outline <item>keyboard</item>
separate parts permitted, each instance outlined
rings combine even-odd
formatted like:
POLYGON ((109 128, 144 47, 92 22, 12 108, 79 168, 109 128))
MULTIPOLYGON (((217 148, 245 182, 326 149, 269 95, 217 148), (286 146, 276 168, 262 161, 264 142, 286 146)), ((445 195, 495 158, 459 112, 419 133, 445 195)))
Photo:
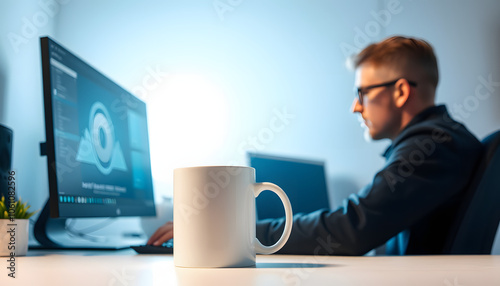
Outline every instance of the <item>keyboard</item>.
POLYGON ((173 254, 173 242, 174 241, 170 240, 160 246, 146 245, 131 246, 130 248, 134 249, 138 254, 173 254))

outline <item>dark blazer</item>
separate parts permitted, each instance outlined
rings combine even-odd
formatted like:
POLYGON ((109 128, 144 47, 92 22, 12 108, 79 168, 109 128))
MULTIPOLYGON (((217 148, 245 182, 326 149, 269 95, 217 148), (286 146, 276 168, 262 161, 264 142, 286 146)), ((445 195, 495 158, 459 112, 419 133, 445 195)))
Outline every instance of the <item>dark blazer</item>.
MULTIPOLYGON (((323 209, 307 214, 294 214, 294 221, 291 235, 287 243, 278 253, 321 255, 361 255, 387 242, 387 254, 437 254, 442 253, 446 236, 460 201, 481 155, 481 143, 461 124, 450 118, 445 106, 433 106, 418 114, 393 141, 383 155, 386 160, 385 166, 376 174, 372 182, 357 194, 351 196, 343 202, 343 206, 335 210, 323 209)), ((257 238, 263 243, 268 245, 278 240, 284 227, 284 218, 262 220, 257 223, 257 238)))

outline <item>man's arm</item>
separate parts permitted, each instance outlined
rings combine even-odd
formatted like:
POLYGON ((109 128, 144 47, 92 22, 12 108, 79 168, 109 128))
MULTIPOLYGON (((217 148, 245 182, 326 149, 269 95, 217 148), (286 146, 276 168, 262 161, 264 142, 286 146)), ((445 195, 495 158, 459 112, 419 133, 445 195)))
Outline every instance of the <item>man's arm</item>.
MULTIPOLYGON (((287 243, 278 253, 344 255, 361 255, 382 244, 400 232, 410 227, 462 190, 467 183, 478 155, 477 150, 472 150, 471 154, 461 154, 464 150, 460 150, 449 136, 447 141, 436 144, 435 149, 427 154, 421 152, 424 156, 417 158, 419 137, 415 136, 411 142, 399 145, 393 152, 384 168, 377 173, 372 183, 356 195, 352 195, 344 201, 344 205, 336 210, 323 209, 312 213, 295 215, 292 233, 287 243)), ((284 219, 258 221, 257 228, 257 237, 265 244, 270 244, 276 241, 283 231, 284 219)), ((422 140, 429 137, 421 135, 422 140)))

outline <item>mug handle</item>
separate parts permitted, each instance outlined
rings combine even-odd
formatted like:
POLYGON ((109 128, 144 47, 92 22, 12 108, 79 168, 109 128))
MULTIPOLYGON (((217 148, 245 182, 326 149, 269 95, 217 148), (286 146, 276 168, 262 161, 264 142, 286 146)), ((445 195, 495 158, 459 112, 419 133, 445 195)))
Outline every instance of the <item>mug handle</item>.
POLYGON ((274 245, 270 246, 266 246, 261 243, 257 238, 255 238, 254 245, 257 254, 271 254, 279 250, 284 246, 288 239, 290 235, 292 228, 293 219, 292 208, 289 200, 285 192, 278 186, 274 184, 265 182, 263 183, 254 183, 254 196, 257 197, 262 191, 267 190, 271 191, 277 194, 281 200, 284 206, 285 212, 285 227, 283 232, 280 238, 274 245))

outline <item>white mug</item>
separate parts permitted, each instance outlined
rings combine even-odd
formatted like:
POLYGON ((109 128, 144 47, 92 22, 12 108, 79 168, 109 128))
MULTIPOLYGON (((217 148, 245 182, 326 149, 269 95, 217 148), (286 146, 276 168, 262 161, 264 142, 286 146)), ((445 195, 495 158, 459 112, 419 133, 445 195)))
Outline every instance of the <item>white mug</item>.
POLYGON ((250 167, 226 166, 208 166, 206 167, 197 167, 179 168, 174 170, 174 265, 182 267, 248 267, 255 266, 256 253, 261 254, 271 254, 281 249, 288 239, 292 226, 292 209, 288 198, 283 190, 275 184, 269 183, 255 183, 255 169, 250 167), (263 246, 256 237, 256 229, 255 198, 264 190, 274 191, 280 198, 284 206, 286 218, 285 228, 280 239, 273 246, 263 246))

